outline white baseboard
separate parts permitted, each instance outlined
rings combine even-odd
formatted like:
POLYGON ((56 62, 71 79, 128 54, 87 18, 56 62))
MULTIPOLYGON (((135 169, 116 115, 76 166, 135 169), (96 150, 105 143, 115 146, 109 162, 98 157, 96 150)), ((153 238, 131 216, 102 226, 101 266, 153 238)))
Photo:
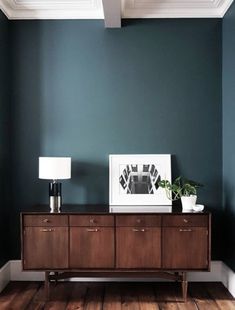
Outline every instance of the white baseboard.
MULTIPOLYGON (((203 282, 207 281, 210 282, 214 282, 218 281, 223 283, 227 287, 231 294, 235 297, 235 273, 226 265, 221 261, 211 261, 211 272, 189 272, 187 277, 188 281, 195 282, 203 282)), ((11 260, 3 266, 0 270, 0 293, 9 281, 44 281, 44 272, 40 272, 22 271, 21 260, 11 260)), ((123 281, 130 281, 130 278, 78 278, 74 278, 70 281, 81 281, 79 282, 88 281, 123 281)), ((163 281, 160 279, 154 279, 134 279, 131 281, 163 281)))
POLYGON ((8 261, 0 270, 0 292, 2 291, 9 282, 10 280, 10 262, 8 261))
POLYGON ((222 281, 224 285, 229 291, 233 296, 234 298, 235 296, 235 272, 226 265, 227 264, 222 263, 222 274, 223 278, 221 279, 221 283, 222 281))
POLYGON ((11 260, 10 263, 11 268, 10 269, 10 280, 13 281, 44 281, 45 277, 45 273, 43 272, 24 271, 22 271, 22 265, 21 260, 11 260))

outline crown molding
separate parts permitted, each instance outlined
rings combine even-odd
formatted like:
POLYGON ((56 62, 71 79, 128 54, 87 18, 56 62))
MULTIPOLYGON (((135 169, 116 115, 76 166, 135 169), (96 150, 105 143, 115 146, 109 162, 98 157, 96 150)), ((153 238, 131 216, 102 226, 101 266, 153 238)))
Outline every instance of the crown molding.
MULTIPOLYGON (((121 12, 122 18, 222 18, 234 0, 122 0, 122 10, 121 12)), ((90 19, 104 19, 102 0, 0 0, 0 8, 9 19, 90 19)))
POLYGON ((41 0, 43 1, 17 0, 0 0, 0 7, 5 14, 8 18, 13 20, 22 19, 104 19, 104 15, 103 11, 102 0, 73 0, 49 1, 41 0))
POLYGON ((11 8, 9 4, 6 0, 0 0, 0 8, 1 10, 5 15, 9 20, 11 15, 12 15, 11 8))
POLYGON ((232 4, 234 0, 225 0, 221 5, 220 9, 221 17, 225 17, 224 16, 232 4))
POLYGON ((233 1, 233 0, 173 0, 175 1, 169 0, 123 0, 122 5, 122 17, 125 18, 222 18, 229 8, 233 1))

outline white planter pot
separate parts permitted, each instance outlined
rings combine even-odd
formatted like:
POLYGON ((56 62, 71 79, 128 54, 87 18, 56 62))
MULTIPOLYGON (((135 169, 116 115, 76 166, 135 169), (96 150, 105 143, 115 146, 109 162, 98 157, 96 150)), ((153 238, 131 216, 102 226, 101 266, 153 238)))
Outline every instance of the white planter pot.
POLYGON ((183 196, 181 197, 182 209, 184 211, 192 211, 194 206, 195 206, 197 198, 197 196, 196 195, 192 195, 190 196, 183 196))

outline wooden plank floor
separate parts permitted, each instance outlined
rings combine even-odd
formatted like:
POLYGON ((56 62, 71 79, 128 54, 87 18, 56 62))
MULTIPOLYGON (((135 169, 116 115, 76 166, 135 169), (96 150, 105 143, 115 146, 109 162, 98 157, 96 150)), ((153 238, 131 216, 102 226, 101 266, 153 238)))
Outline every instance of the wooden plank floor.
POLYGON ((61 282, 56 285, 51 285, 51 296, 50 301, 45 302, 43 282, 11 282, 0 295, 0 310, 8 309, 17 310, 31 309, 32 310, 40 309, 53 310, 73 310, 77 309, 82 310, 215 310, 235 310, 235 302, 233 297, 221 283, 217 282, 189 283, 189 290, 188 299, 186 303, 181 302, 181 295, 180 284, 168 282, 148 283, 93 283, 61 282))

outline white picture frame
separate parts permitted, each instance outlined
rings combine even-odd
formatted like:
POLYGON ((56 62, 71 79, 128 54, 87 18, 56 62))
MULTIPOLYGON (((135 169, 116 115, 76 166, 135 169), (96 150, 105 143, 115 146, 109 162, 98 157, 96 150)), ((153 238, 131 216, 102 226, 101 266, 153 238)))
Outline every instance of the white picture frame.
POLYGON ((111 154, 109 156, 109 205, 114 206, 130 205, 137 206, 171 206, 172 202, 167 198, 165 190, 158 186, 158 182, 163 179, 167 179, 171 182, 171 154, 136 154, 132 155, 130 154, 126 155, 122 154, 121 155, 111 154))

